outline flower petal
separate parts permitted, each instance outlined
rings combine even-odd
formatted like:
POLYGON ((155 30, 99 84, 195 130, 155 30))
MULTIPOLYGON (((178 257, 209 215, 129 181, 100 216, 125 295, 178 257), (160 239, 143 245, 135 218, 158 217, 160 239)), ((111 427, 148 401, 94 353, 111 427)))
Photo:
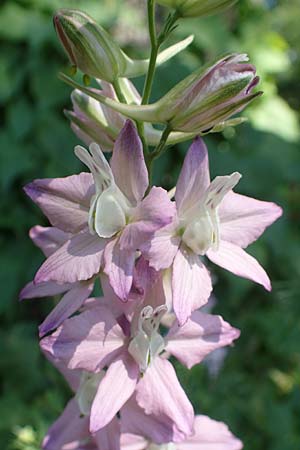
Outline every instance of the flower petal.
MULTIPOLYGON (((121 410, 122 428, 122 432, 130 433, 142 436, 148 440, 157 444, 161 444, 166 442, 170 442, 174 440, 174 430, 173 432, 174 425, 173 421, 167 416, 163 414, 159 415, 145 414, 144 410, 138 405, 134 395, 126 403, 121 410)), ((143 448, 142 445, 139 450, 143 448)))
POLYGON ((94 193, 93 180, 91 174, 83 173, 63 178, 49 179, 38 179, 29 184, 24 187, 26 194, 38 205, 49 220, 51 224, 66 232, 76 233, 86 227, 88 222, 88 214, 90 201, 91 197, 94 193))
POLYGON ((224 198, 218 210, 220 219, 221 239, 232 243, 244 248, 259 238, 266 228, 270 225, 282 215, 282 209, 274 203, 261 201, 242 195, 237 194, 233 192, 229 192, 224 198))
POLYGON ((186 155, 176 187, 175 197, 178 213, 180 216, 184 215, 186 211, 194 206, 203 196, 210 183, 209 167, 208 154, 206 146, 203 140, 198 137, 194 141, 186 155))
POLYGON ((102 381, 101 381, 92 406, 90 421, 90 430, 93 434, 108 424, 134 392, 139 374, 138 367, 131 357, 126 354, 124 354, 110 364, 102 381))
POLYGON ((72 284, 59 284, 55 282, 50 281, 48 282, 44 282, 36 284, 37 283, 30 282, 21 290, 20 294, 20 300, 27 299, 43 297, 51 296, 61 294, 65 292, 71 288, 72 284))
POLYGON ((98 445, 97 449, 98 448, 102 450, 120 450, 120 424, 118 419, 115 416, 112 421, 107 425, 103 428, 94 434, 94 439, 98 445))
POLYGON ((162 269, 169 268, 172 264, 175 256, 178 250, 181 240, 180 236, 176 236, 175 233, 174 225, 173 223, 163 228, 156 232, 153 238, 147 244, 142 246, 142 252, 146 259, 148 260, 151 267, 158 271, 162 269))
POLYGON ((84 302, 89 296, 93 289, 95 283, 76 283, 76 285, 64 295, 56 306, 46 318, 43 322, 39 327, 39 336, 42 337, 50 331, 56 328, 64 322, 68 318, 80 308, 84 302))
POLYGON ((114 239, 106 246, 104 255, 104 259, 105 263, 104 272, 108 275, 110 283, 116 295, 123 301, 127 300, 132 286, 135 257, 135 251, 128 250, 124 250, 120 249, 119 243, 118 239, 114 239))
POLYGON ((231 344, 233 340, 239 338, 240 331, 232 327, 228 323, 223 320, 221 316, 206 314, 199 311, 195 311, 187 322, 181 327, 175 322, 168 333, 166 338, 167 342, 166 350, 176 357, 183 364, 190 368, 199 363, 211 352, 216 349, 231 344))
POLYGON ((158 417, 164 416, 169 418, 173 423, 174 440, 179 440, 191 434, 193 430, 194 413, 193 408, 181 386, 178 380, 174 369, 170 362, 159 357, 156 357, 152 364, 147 370, 137 385, 136 392, 137 390, 136 399, 140 407, 144 409, 146 414, 152 414, 158 417))
POLYGON ((103 239, 98 236, 94 236, 87 232, 76 234, 45 261, 38 271, 35 277, 35 282, 38 283, 48 281, 56 281, 62 283, 72 283, 87 280, 100 271, 103 251, 107 240, 103 239))
POLYGON ((173 308, 180 325, 184 324, 190 316, 192 312, 207 303, 209 297, 212 290, 211 278, 206 268, 197 255, 181 245, 175 257, 173 265, 172 281, 173 301, 173 308))
POLYGON ((80 314, 72 318, 65 320, 61 327, 51 335, 44 338, 41 342, 42 349, 52 355, 57 359, 64 361, 70 369, 83 369, 89 371, 98 371, 104 367, 117 357, 123 347, 124 334, 112 314, 107 308, 101 306, 97 306, 87 310, 80 314))
POLYGON ((49 429, 43 441, 42 448, 45 450, 56 450, 66 448, 78 448, 74 445, 82 440, 89 437, 89 418, 81 416, 76 400, 73 398, 69 402, 61 415, 49 429))
POLYGON ((257 261, 256 259, 251 256, 238 246, 229 242, 221 241, 218 251, 209 250, 207 253, 207 257, 216 264, 237 275, 248 279, 262 285, 266 290, 271 291, 271 283, 267 274, 257 261))
POLYGON ((53 253, 59 248, 68 240, 71 238, 71 234, 63 231, 57 228, 53 227, 43 227, 38 225, 31 228, 29 233, 30 237, 36 246, 42 250, 46 257, 50 256, 53 253))
POLYGON ((129 249, 136 250, 147 244, 147 243, 153 236, 155 232, 171 222, 175 213, 175 204, 169 198, 167 191, 159 187, 153 187, 147 196, 138 206, 135 210, 132 219, 131 217, 132 222, 126 226, 120 238, 120 245, 122 249, 129 249))
POLYGON ((206 416, 200 415, 195 417, 194 428, 194 434, 185 441, 176 444, 176 450, 195 450, 193 449, 202 450, 241 450, 243 446, 242 442, 231 433, 226 424, 213 420, 206 416))
POLYGON ((111 160, 110 162, 115 181, 117 185, 133 206, 136 206, 142 199, 148 186, 148 173, 143 154, 142 144, 135 127, 131 121, 127 121, 124 127, 121 131, 115 143, 111 160))

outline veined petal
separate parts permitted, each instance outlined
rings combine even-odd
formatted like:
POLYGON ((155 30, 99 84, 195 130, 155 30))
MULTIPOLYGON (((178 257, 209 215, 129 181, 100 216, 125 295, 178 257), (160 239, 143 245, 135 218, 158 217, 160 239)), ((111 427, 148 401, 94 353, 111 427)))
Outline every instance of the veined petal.
POLYGON ((122 433, 121 436, 121 449, 124 450, 144 450, 147 448, 148 442, 146 439, 141 436, 136 435, 134 434, 126 433, 122 433))
POLYGON ((142 252, 145 257, 149 262, 150 267, 153 267, 157 271, 168 268, 172 265, 175 256, 178 250, 181 240, 181 238, 175 234, 175 227, 173 223, 164 227, 155 233, 154 237, 147 244, 142 246, 142 252))
POLYGON ((50 331, 56 328, 64 322, 68 318, 80 308, 84 302, 89 296, 93 289, 94 284, 93 282, 89 284, 87 283, 78 283, 61 298, 59 302, 39 327, 39 336, 42 337, 50 331))
POLYGON ((186 211, 193 207, 202 199, 205 192, 208 187, 210 182, 209 167, 208 154, 206 146, 204 142, 201 138, 196 138, 190 148, 185 158, 178 181, 177 181, 175 197, 178 213, 180 217, 184 215, 186 211))
POLYGON ((221 239, 232 243, 244 248, 259 238, 266 228, 270 225, 282 215, 282 209, 274 203, 262 201, 242 195, 237 194, 233 192, 229 192, 224 198, 218 210, 220 221, 221 239))
POLYGON ((135 251, 129 250, 121 250, 118 239, 114 239, 106 245, 104 256, 105 265, 104 272, 108 275, 110 283, 116 295, 123 301, 127 300, 132 286, 135 257, 135 251))
POLYGON ((115 416, 110 423, 100 430, 93 435, 94 439, 98 445, 98 449, 105 450, 120 450, 120 424, 118 419, 115 416))
POLYGON ((103 379, 100 384, 91 409, 90 426, 90 430, 93 434, 108 424, 131 396, 135 389, 139 374, 138 367, 137 365, 129 355, 124 354, 110 364, 103 379))
POLYGON ((69 402, 61 415, 49 429, 43 441, 42 446, 43 450, 54 450, 71 448, 78 448, 76 445, 82 440, 89 437, 89 418, 81 416, 76 400, 73 398, 69 402))
POLYGON ((173 264, 172 282, 173 300, 173 308, 180 325, 184 324, 190 316, 192 312, 207 303, 209 297, 212 290, 212 286, 209 273, 206 268, 197 255, 189 250, 183 245, 181 245, 175 257, 173 264))
POLYGON ((167 191, 159 187, 153 187, 147 196, 136 208, 131 219, 132 223, 129 223, 123 231, 120 238, 120 245, 122 249, 128 249, 136 250, 146 245, 148 241, 152 238, 155 232, 171 222, 175 213, 175 206, 174 202, 170 201, 167 191))
POLYGON ((49 220, 52 225, 66 232, 76 233, 86 227, 88 222, 88 215, 90 200, 94 192, 93 178, 90 174, 83 173, 63 178, 51 179, 42 179, 36 180, 24 187, 26 194, 38 205, 49 220))
POLYGON ((46 257, 50 256, 53 253, 59 248, 68 240, 71 238, 71 234, 63 231, 55 227, 44 227, 37 225, 30 229, 29 235, 33 242, 38 247, 42 250, 46 257))
POLYGON ((148 173, 143 154, 142 144, 135 127, 131 121, 127 121, 116 141, 110 163, 116 184, 133 206, 136 206, 142 199, 148 186, 148 173))
POLYGON ((237 275, 253 281, 263 286, 266 290, 271 291, 271 283, 268 276, 265 271, 260 265, 257 260, 248 254, 242 249, 236 245, 225 241, 221 241, 218 251, 209 250, 207 253, 207 257, 216 264, 237 275))
POLYGON ((35 282, 38 283, 48 281, 56 281, 62 283, 72 283, 87 280, 95 274, 99 272, 102 260, 102 256, 107 240, 103 239, 98 236, 92 236, 89 232, 86 232, 75 235, 45 261, 38 271, 35 277, 35 282))
MULTIPOLYGON (((148 440, 158 444, 162 444, 166 442, 172 442, 174 439, 174 422, 167 416, 163 414, 159 415, 145 414, 144 410, 138 405, 134 395, 132 396, 123 407, 121 411, 122 432, 129 433, 136 435, 142 436, 148 440)), ((138 450, 143 449, 142 445, 138 450)), ((146 444, 144 448, 147 448, 146 444)))
POLYGON ((192 436, 188 437, 186 441, 176 444, 176 450, 241 450, 243 446, 242 442, 231 433, 226 424, 213 420, 206 416, 200 415, 195 417, 194 428, 194 432, 192 436))
POLYGON ((35 283, 31 282, 27 283, 21 291, 19 295, 21 300, 26 299, 37 298, 51 296, 61 294, 68 290, 73 286, 70 284, 59 284, 55 282, 49 281, 50 282, 35 283))
POLYGON ((41 347, 56 358, 65 362, 70 369, 83 369, 91 372, 95 372, 100 370, 116 358, 122 350, 124 337, 123 333, 112 314, 107 308, 101 306, 97 306, 87 310, 80 314, 64 321, 60 328, 51 335, 42 339, 41 343, 41 347))
POLYGON ((189 401, 178 380, 174 369, 170 362, 159 357, 157 357, 139 381, 136 389, 137 393, 136 396, 137 402, 141 408, 143 408, 146 414, 151 414, 158 417, 168 417, 173 423, 174 440, 179 440, 191 434, 193 430, 194 412, 191 404, 189 401))
POLYGON ((166 351, 169 352, 190 369, 190 368, 199 363, 211 352, 216 349, 231 344, 233 340, 238 338, 240 334, 239 330, 232 327, 219 316, 202 313, 199 311, 195 311, 187 322, 181 327, 175 322, 166 336, 167 345, 166 346, 166 351))

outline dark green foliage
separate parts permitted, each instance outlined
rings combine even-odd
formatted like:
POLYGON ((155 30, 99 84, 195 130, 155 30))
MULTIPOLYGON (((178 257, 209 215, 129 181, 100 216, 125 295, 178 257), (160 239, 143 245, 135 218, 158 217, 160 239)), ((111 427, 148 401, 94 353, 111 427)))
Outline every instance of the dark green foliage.
MULTIPOLYGON (((204 364, 188 372, 178 365, 178 372, 197 410, 228 423, 232 429, 245 443, 245 450, 295 450, 300 448, 300 305, 298 297, 300 289, 300 244, 299 233, 300 171, 299 82, 300 70, 299 7, 298 0, 284 1, 261 1, 241 0, 235 7, 220 16, 183 22, 175 33, 179 38, 194 32, 195 40, 190 49, 163 68, 155 83, 155 100, 202 62, 228 51, 247 51, 263 79, 264 96, 246 111, 250 123, 206 139, 210 152, 212 175, 227 174, 237 170, 243 173, 238 192, 279 203, 284 209, 284 216, 250 249, 267 269, 273 281, 273 291, 270 295, 249 282, 213 268, 217 282, 215 289, 217 303, 214 311, 243 331, 241 337, 229 353, 217 378, 210 378, 204 364)), ((28 230, 32 225, 47 223, 36 207, 25 196, 21 186, 35 178, 64 176, 80 171, 80 165, 73 154, 73 147, 77 143, 62 112, 69 104, 70 89, 56 78, 57 71, 66 67, 67 61, 57 41, 51 22, 51 15, 56 7, 81 7, 111 30, 132 56, 146 56, 147 52, 144 13, 134 11, 136 2, 123 0, 60 0, 3 0, 0 7, 0 114, 2 127, 0 131, 0 220, 1 236, 0 361, 1 383, 0 410, 0 448, 4 450, 37 450, 41 439, 50 423, 59 415, 70 393, 62 378, 41 356, 38 348, 37 327, 52 306, 53 300, 44 299, 18 303, 18 291, 32 277, 42 260, 42 255, 28 239, 28 230)), ((170 188, 175 185, 187 144, 169 150, 155 166, 156 171, 154 181, 170 188)))

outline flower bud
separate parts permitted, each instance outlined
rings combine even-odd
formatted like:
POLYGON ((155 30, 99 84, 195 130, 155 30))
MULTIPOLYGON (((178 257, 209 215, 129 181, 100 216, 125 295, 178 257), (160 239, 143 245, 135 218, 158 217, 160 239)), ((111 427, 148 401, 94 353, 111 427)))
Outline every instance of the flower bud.
MULTIPOLYGON (((254 66, 246 62, 249 58, 244 54, 234 54, 225 57, 218 61, 212 66, 196 71, 179 83, 157 102, 149 105, 125 104, 104 96, 93 88, 85 88, 64 74, 60 74, 60 78, 72 86, 77 88, 109 107, 134 120, 155 123, 167 124, 170 130, 183 133, 202 134, 220 129, 226 126, 228 118, 240 111, 255 98, 263 92, 252 93, 253 88, 258 84, 259 78, 255 75, 256 71, 254 66)), ((233 125, 238 124, 234 120, 233 125)))
POLYGON ((126 65, 125 56, 119 47, 105 30, 86 14, 77 10, 67 9, 63 9, 56 12, 54 16, 54 25, 59 38, 70 60, 71 64, 77 67, 84 73, 96 78, 101 78, 108 81, 113 81, 117 78, 119 74, 124 72, 126 65))
POLYGON ((248 59, 246 55, 230 55, 220 60, 212 66, 204 70, 195 72, 182 81, 157 102, 156 107, 157 114, 162 122, 168 122, 171 129, 184 132, 206 132, 234 114, 240 111, 254 98, 261 93, 251 94, 253 87, 257 85, 259 78, 255 76, 256 71, 253 65, 246 63, 248 59))
POLYGON ((177 13, 179 17, 192 17, 208 15, 214 14, 219 12, 233 5, 238 0, 157 0, 158 3, 165 6, 176 9, 177 13))
MULTIPOLYGON (((88 15, 78 10, 72 9, 61 9, 56 12, 54 16, 54 25, 58 36, 68 56, 73 67, 78 67, 82 72, 90 77, 104 80, 113 83, 118 77, 126 77, 130 78, 145 74, 148 70, 149 60, 133 60, 126 55, 108 33, 88 15)), ((157 63, 159 65, 165 62, 187 47, 193 41, 193 35, 175 44, 161 52, 158 56, 157 63)))

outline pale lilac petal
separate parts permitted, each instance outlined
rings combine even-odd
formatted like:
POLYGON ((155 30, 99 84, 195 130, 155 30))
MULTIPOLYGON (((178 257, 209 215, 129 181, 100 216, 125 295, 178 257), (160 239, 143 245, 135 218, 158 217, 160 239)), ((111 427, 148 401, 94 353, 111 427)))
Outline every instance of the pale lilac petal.
POLYGON ((48 282, 44 282, 36 284, 37 283, 30 282, 22 289, 19 295, 20 296, 20 300, 27 299, 44 297, 57 295, 65 292, 71 288, 72 284, 59 284, 55 282, 50 281, 48 282))
MULTIPOLYGON (((55 366, 55 367, 64 377, 67 381, 74 393, 75 392, 76 393, 79 388, 81 379, 82 377, 82 370, 78 369, 77 370, 69 369, 64 362, 53 357, 53 355, 47 351, 40 345, 41 350, 46 358, 50 361, 51 364, 55 366)), ((41 345, 41 340, 40 343, 41 345)))
POLYGON ((101 381, 91 408, 90 427, 91 432, 94 433, 108 424, 131 396, 134 392, 139 374, 138 366, 131 357, 126 354, 120 357, 110 364, 102 381, 101 381))
POLYGON ((110 311, 106 308, 101 306, 89 309, 78 315, 69 319, 65 320, 61 327, 51 335, 44 338, 41 342, 41 346, 43 350, 50 353, 56 358, 65 362, 70 369, 83 369, 89 371, 98 371, 104 367, 117 357, 122 350, 124 337, 123 332, 110 311))
POLYGON ((189 209, 193 207, 196 203, 200 201, 210 182, 209 167, 208 154, 206 146, 203 140, 199 137, 194 140, 185 158, 178 181, 177 181, 175 197, 178 213, 181 217, 189 209))
POLYGON ((138 206, 135 210, 131 219, 132 222, 125 227, 120 238, 120 245, 122 249, 129 249, 136 250, 146 245, 148 241, 152 238, 155 232, 171 222, 175 213, 175 204, 169 198, 167 191, 159 187, 153 187, 147 196, 138 206))
POLYGON ((29 233, 30 238, 33 240, 34 244, 42 250, 46 257, 50 256, 53 253, 59 248, 68 240, 71 238, 71 234, 58 229, 59 228, 51 227, 34 226, 29 233))
POLYGON ((94 275, 99 272, 101 266, 103 250, 107 241, 97 236, 92 235, 88 232, 77 234, 68 241, 47 259, 38 271, 35 277, 35 282, 38 283, 48 281, 56 281, 62 283, 73 283, 90 279, 94 275))
POLYGON ((110 162, 115 181, 117 185, 128 199, 134 206, 140 202, 143 197, 148 186, 148 173, 143 154, 142 144, 135 127, 130 121, 127 121, 124 127, 120 133, 115 143, 112 156, 110 162))
POLYGON ((113 313, 116 318, 123 314, 131 314, 135 309, 139 303, 143 300, 143 296, 135 291, 134 287, 133 285, 132 289, 129 294, 128 300, 125 302, 120 301, 120 299, 115 293, 110 284, 108 276, 103 273, 101 273, 100 277, 102 290, 104 295, 104 298, 101 303, 105 302, 113 313))
POLYGON ((182 245, 179 249, 175 257, 173 265, 172 283, 173 299, 173 308, 180 325, 184 324, 190 316, 192 312, 207 303, 209 297, 212 290, 211 278, 206 268, 197 255, 182 245))
POLYGON ((63 296, 55 307, 39 327, 39 336, 42 337, 50 331, 56 328, 63 323, 65 319, 69 318, 72 314, 79 310, 79 309, 91 293, 93 289, 94 283, 76 283, 76 285, 63 296))
POLYGON ((118 239, 115 239, 108 243, 105 249, 104 258, 105 265, 104 268, 104 272, 108 275, 110 283, 116 295, 123 301, 127 301, 129 296, 133 281, 133 276, 135 257, 135 251, 129 250, 121 250, 120 248, 118 239))
POLYGON ((175 235, 174 226, 173 224, 170 224, 158 231, 147 245, 142 247, 142 252, 146 259, 148 260, 151 267, 158 271, 162 269, 169 268, 172 264, 179 247, 181 239, 180 237, 175 235))
POLYGON ((49 429, 43 441, 42 448, 45 450, 60 450, 76 448, 75 444, 80 441, 90 436, 89 429, 89 418, 81 416, 76 399, 71 399, 61 415, 49 429))
POLYGON ((92 175, 87 173, 83 173, 63 178, 51 179, 42 179, 36 180, 24 187, 26 194, 38 205, 49 220, 51 224, 67 232, 76 233, 87 226, 90 200, 94 192, 93 181, 92 175))
POLYGON ((158 417, 164 416, 170 418, 174 423, 173 427, 174 441, 182 439, 186 436, 191 434, 193 428, 194 414, 192 406, 181 386, 178 380, 174 369, 170 362, 159 357, 156 357, 152 364, 147 370, 139 382, 136 389, 137 392, 136 397, 139 406, 144 409, 146 414, 152 414, 158 417))
POLYGON ((244 248, 259 238, 266 228, 270 225, 282 215, 282 209, 274 203, 261 201, 245 196, 237 194, 233 192, 229 192, 224 198, 218 210, 220 221, 221 239, 232 243, 244 248))
POLYGON ((166 337, 167 342, 166 351, 169 352, 190 369, 190 368, 199 363, 211 352, 216 349, 230 344, 239 337, 240 331, 232 327, 219 316, 215 315, 206 314, 199 311, 195 311, 187 322, 181 327, 175 322, 168 333, 166 337))
MULTIPOLYGON (((142 436, 148 440, 158 444, 160 444, 173 441, 174 437, 174 423, 171 418, 164 414, 159 415, 145 414, 145 411, 138 405, 134 396, 132 396, 122 408, 121 413, 122 432, 129 433, 142 436)), ((140 447, 141 450, 143 447, 140 447)))
POLYGON ((221 241, 218 251, 209 250, 207 253, 207 257, 216 264, 237 275, 253 281, 263 286, 266 290, 271 291, 271 283, 268 276, 265 271, 260 265, 255 258, 254 258, 239 247, 229 242, 221 241))
POLYGON ((190 437, 188 437, 186 441, 176 444, 176 450, 241 450, 243 446, 242 442, 231 433, 226 424, 213 420, 206 416, 201 415, 195 417, 194 427, 195 433, 190 437))
POLYGON ((94 439, 98 446, 99 450, 120 450, 120 424, 118 419, 115 416, 112 421, 103 428, 94 434, 94 439))

